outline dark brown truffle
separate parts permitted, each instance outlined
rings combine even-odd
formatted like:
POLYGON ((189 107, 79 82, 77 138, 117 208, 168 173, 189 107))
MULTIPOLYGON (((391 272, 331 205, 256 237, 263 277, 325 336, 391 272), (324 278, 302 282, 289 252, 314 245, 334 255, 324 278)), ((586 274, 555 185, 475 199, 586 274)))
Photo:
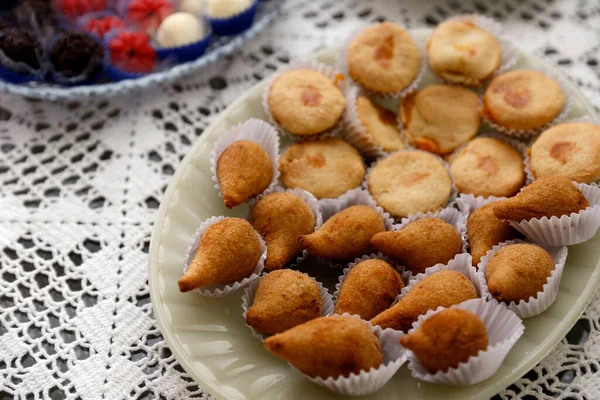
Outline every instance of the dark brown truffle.
POLYGON ((36 70, 40 68, 40 64, 38 56, 40 53, 40 44, 36 37, 31 33, 24 29, 18 28, 5 28, 0 33, 0 49, 3 51, 7 58, 15 62, 21 62, 26 64, 36 70))
POLYGON ((78 33, 67 33, 57 40, 50 52, 50 60, 56 72, 68 78, 76 77, 84 73, 91 63, 101 59, 103 53, 103 49, 101 45, 89 35, 78 33))

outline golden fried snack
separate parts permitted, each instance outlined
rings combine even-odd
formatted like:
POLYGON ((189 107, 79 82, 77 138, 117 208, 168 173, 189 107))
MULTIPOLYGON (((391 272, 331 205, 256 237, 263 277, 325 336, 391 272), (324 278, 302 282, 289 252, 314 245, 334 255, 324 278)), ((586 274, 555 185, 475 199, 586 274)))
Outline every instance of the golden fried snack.
POLYGON ((565 104, 565 96, 561 87, 554 79, 539 71, 531 70, 513 70, 496 75, 489 83, 485 91, 481 113, 487 119, 505 128, 519 130, 537 129, 552 121, 559 115, 565 104))
POLYGON ((268 104, 274 119, 287 131, 297 135, 308 136, 318 134, 331 128, 338 122, 345 108, 345 98, 341 91, 330 78, 314 70, 307 69, 286 72, 280 75, 271 86, 271 90, 268 96, 268 104))
POLYGON ((349 75, 354 80, 370 90, 383 93, 395 93, 408 87, 418 75, 420 68, 421 58, 418 46, 406 30, 391 22, 384 22, 366 28, 356 36, 348 46, 346 54, 349 75))
POLYGON ((385 226, 381 215, 374 209, 368 206, 356 205, 343 210, 330 218, 316 231, 312 234, 299 236, 298 239, 303 248, 307 250, 309 254, 321 257, 328 260, 336 260, 340 261, 352 259, 371 252, 370 240, 376 233, 385 231, 385 226))
POLYGON ((227 147, 220 155, 217 162, 217 177, 225 205, 229 208, 233 208, 247 200, 258 195, 268 188, 273 178, 273 167, 268 155, 259 144, 246 140, 240 140, 227 147))
POLYGON ((356 100, 356 111, 363 127, 366 133, 386 152, 392 152, 406 148, 406 145, 397 126, 397 117, 395 113, 373 102, 369 98, 362 96, 358 96, 356 100))
POLYGON ((262 333, 271 335, 283 332, 296 326, 317 318, 321 315, 322 301, 319 287, 315 281, 307 275, 297 271, 287 269, 274 271, 262 278, 257 289, 253 304, 247 311, 246 320, 247 324, 262 333))
POLYGON ((479 129, 481 122, 479 111, 479 99, 476 93, 463 87, 448 85, 433 84, 410 94, 401 100, 400 114, 404 123, 406 132, 410 140, 416 148, 441 155, 450 153, 474 137, 479 129))
POLYGON ((178 281, 180 292, 187 292, 210 284, 227 284, 240 280, 249 276, 258 262, 262 254, 259 240, 255 231, 247 221, 237 218, 227 218, 208 227, 201 236, 197 249, 190 264, 185 273, 178 281))
POLYGON ((407 332, 411 329, 412 323, 418 319, 419 315, 424 314, 429 310, 433 310, 440 306, 447 307, 478 297, 477 290, 469 279, 459 272, 450 270, 442 270, 426 277, 418 283, 397 303, 392 307, 384 311, 375 317, 370 321, 372 325, 378 325, 383 328, 390 328, 407 332))
POLYGON ((402 265, 415 274, 422 273, 425 269, 440 263, 446 263, 462 251, 462 241, 459 233, 451 224, 436 218, 426 218, 410 223, 398 231, 391 231, 379 233, 372 237, 371 244, 375 249, 398 261, 402 265))
POLYGON ((316 224, 315 216, 309 206, 299 197, 290 193, 283 192, 269 194, 260 200, 251 211, 250 222, 265 240, 267 247, 267 255, 265 267, 269 271, 281 268, 291 261, 301 253, 302 247, 296 238, 300 235, 304 235, 313 232, 316 224))
POLYGON ((467 232, 473 266, 477 266, 481 258, 495 245, 499 243, 521 237, 518 231, 511 227, 508 221, 499 220, 494 213, 494 207, 498 202, 491 202, 481 207, 470 214, 467 223, 467 232))
POLYGON ((412 351, 422 364, 432 375, 439 371, 446 372, 451 368, 456 368, 462 362, 468 361, 470 357, 475 356, 482 350, 486 350, 489 342, 486 327, 482 320, 472 312, 456 308, 451 308, 433 315, 426 320, 412 333, 401 338, 400 344, 412 351))
POLYGON ((571 122, 556 125, 545 131, 538 137, 529 150, 531 169, 534 176, 540 178, 552 175, 561 175, 578 182, 591 183, 600 179, 600 126, 587 122, 571 122))
POLYGON ((317 199, 338 197, 350 190, 360 186, 366 173, 364 162, 358 151, 350 144, 338 138, 326 138, 321 140, 310 140, 297 142, 289 146, 281 155, 279 166, 282 184, 287 188, 300 188, 313 194, 317 199))
POLYGON ((513 301, 517 303, 521 300, 527 300, 532 296, 537 297, 538 292, 542 291, 544 286, 555 267, 554 261, 549 253, 541 247, 530 244, 513 244, 502 248, 492 256, 488 263, 485 273, 491 295, 499 301, 509 303, 513 301))
POLYGON ((430 66, 435 73, 450 82, 472 86, 478 86, 498 69, 502 60, 502 56, 500 46, 496 38, 489 32, 468 21, 447 21, 440 24, 433 32, 427 42, 427 54, 430 66))
POLYGON ((362 319, 369 320, 389 307, 404 287, 404 283, 401 277, 395 269, 385 261, 376 259, 371 259, 363 261, 356 265, 348 272, 341 285, 335 308, 335 313, 338 314, 348 313, 352 315, 359 315, 362 319))
POLYGON ((325 378, 330 377, 336 378, 340 376, 348 377, 352 373, 356 374, 363 370, 367 371, 380 365, 383 358, 379 341, 365 322, 356 318, 347 316, 329 316, 313 320, 266 339, 264 345, 267 350, 288 362, 309 376, 325 378))
POLYGON ((520 193, 513 197, 496 203, 494 207, 494 212, 497 217, 504 220, 517 221, 528 220, 537 218, 567 215, 578 212, 590 206, 589 202, 579 189, 568 178, 560 176, 549 176, 540 179, 523 189, 520 193))

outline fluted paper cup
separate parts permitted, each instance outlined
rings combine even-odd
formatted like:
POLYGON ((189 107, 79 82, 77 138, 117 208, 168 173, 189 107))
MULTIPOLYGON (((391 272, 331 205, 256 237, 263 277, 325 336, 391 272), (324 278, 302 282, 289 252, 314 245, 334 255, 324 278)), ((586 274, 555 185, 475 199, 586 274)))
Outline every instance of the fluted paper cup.
POLYGON ((257 119, 252 118, 244 122, 232 127, 220 136, 219 140, 215 143, 211 152, 210 162, 211 166, 212 179, 215 183, 215 188, 218 192, 220 197, 222 197, 221 189, 219 183, 217 175, 217 164, 220 156, 229 146, 238 141, 247 140, 259 144, 266 153, 271 161, 273 177, 270 184, 263 192, 249 200, 250 202, 259 200, 263 196, 272 192, 278 181, 280 175, 279 168, 279 136, 273 127, 267 123, 257 119))
MULTIPOLYGON (((267 274, 262 274, 259 278, 252 281, 246 288, 242 297, 242 315, 245 321, 246 320, 247 312, 249 308, 253 305, 255 299, 256 293, 261 281, 267 274)), ((334 310, 334 302, 332 297, 327 288, 323 286, 321 282, 317 281, 316 279, 305 274, 315 281, 319 288, 321 296, 321 312, 320 316, 327 316, 332 314, 334 310)), ((260 332, 250 325, 246 324, 252 333, 253 336, 263 342, 264 342, 265 338, 269 336, 260 332)))
POLYGON ((478 265, 478 271, 484 277, 483 297, 487 298, 493 302, 504 306, 517 314, 520 318, 527 318, 532 317, 541 313, 550 307, 557 297, 560 288, 560 284, 568 252, 567 247, 543 247, 552 257, 555 265, 554 269, 544 285, 542 290, 535 295, 526 300, 522 300, 517 303, 513 301, 507 304, 497 300, 490 294, 485 276, 488 264, 491 257, 501 249, 509 245, 525 243, 538 245, 519 240, 511 240, 495 245, 492 249, 487 252, 478 265))
MULTIPOLYGON (((524 332, 524 326, 520 318, 513 312, 497 304, 480 299, 472 299, 451 307, 470 311, 479 317, 487 328, 489 345, 485 350, 480 350, 477 355, 469 358, 466 362, 461 362, 456 368, 451 368, 445 372, 439 371, 433 374, 424 367, 412 351, 408 351, 408 366, 414 378, 432 383, 458 386, 473 385, 488 379, 498 370, 508 353, 524 332)), ((419 317, 409 334, 413 332, 421 326, 423 322, 447 308, 440 307, 419 317)))
MULTIPOLYGON (((209 285, 193 290, 195 292, 203 296, 216 298, 221 297, 225 297, 239 290, 258 278, 264 267, 264 263, 266 258, 266 245, 259 233, 255 231, 261 247, 261 256, 250 275, 238 281, 227 284, 221 284, 209 285)), ((229 218, 224 216, 210 217, 200 225, 192 237, 186 251, 183 272, 185 273, 196 252, 201 238, 204 233, 211 225, 229 218)))

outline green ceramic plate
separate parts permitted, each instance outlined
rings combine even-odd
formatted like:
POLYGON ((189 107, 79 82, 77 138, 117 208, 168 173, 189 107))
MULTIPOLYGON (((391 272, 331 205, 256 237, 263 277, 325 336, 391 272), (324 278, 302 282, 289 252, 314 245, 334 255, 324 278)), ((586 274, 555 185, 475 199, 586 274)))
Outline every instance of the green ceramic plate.
MULTIPOLYGON (((226 129, 251 117, 267 119, 260 103, 265 82, 260 82, 228 107, 198 139, 177 170, 161 204, 153 232, 149 260, 149 276, 150 292, 156 318, 163 335, 179 362, 201 387, 218 399, 280 399, 284 400, 333 399, 340 397, 312 383, 299 374, 292 372, 287 364, 264 350, 260 342, 252 337, 241 315, 241 292, 223 299, 201 297, 193 293, 181 294, 177 286, 188 241, 198 225, 207 218, 218 215, 243 216, 248 209, 242 206, 232 211, 225 208, 214 187, 209 169, 209 155, 213 144, 226 129)), ((488 399, 515 381, 530 370, 562 339, 574 324, 592 297, 600 279, 600 270, 597 266, 600 256, 600 234, 589 242, 571 247, 557 300, 552 307, 540 315, 525 321, 526 331, 495 375, 482 383, 468 387, 448 387, 420 382, 412 378, 405 365, 382 390, 364 399, 488 399)), ((568 87, 574 102, 569 118, 596 117, 593 107, 570 81, 568 87)), ((309 265, 311 272, 331 287, 338 281, 336 271, 309 265)), ((517 67, 551 67, 532 55, 522 54, 517 67)), ((327 49, 311 56, 323 62, 333 64, 336 49, 327 49)), ((423 44, 430 33, 426 30, 417 30, 412 33, 423 44)), ((434 80, 429 75, 424 82, 434 80)))

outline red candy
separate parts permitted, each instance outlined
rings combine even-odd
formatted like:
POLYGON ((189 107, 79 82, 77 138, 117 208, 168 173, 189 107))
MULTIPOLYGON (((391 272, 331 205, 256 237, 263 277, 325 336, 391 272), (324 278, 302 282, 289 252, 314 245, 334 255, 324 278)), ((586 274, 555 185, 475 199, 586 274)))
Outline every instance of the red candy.
POLYGON ((166 0, 131 0, 127 9, 127 18, 132 22, 140 25, 150 34, 154 34, 164 19, 175 11, 171 3, 166 0))
POLYGON ((112 29, 118 29, 125 28, 125 24, 122 19, 116 16, 108 16, 96 19, 92 19, 86 22, 84 29, 89 32, 94 34, 102 38, 112 29))
POLYGON ((156 61, 156 53, 150 42, 150 37, 144 32, 138 32, 122 31, 110 40, 108 45, 112 64, 117 68, 130 73, 150 73, 154 68, 156 61))
POLYGON ((71 19, 75 19, 88 13, 105 11, 107 8, 107 0, 57 0, 57 5, 59 9, 65 16, 71 19))

